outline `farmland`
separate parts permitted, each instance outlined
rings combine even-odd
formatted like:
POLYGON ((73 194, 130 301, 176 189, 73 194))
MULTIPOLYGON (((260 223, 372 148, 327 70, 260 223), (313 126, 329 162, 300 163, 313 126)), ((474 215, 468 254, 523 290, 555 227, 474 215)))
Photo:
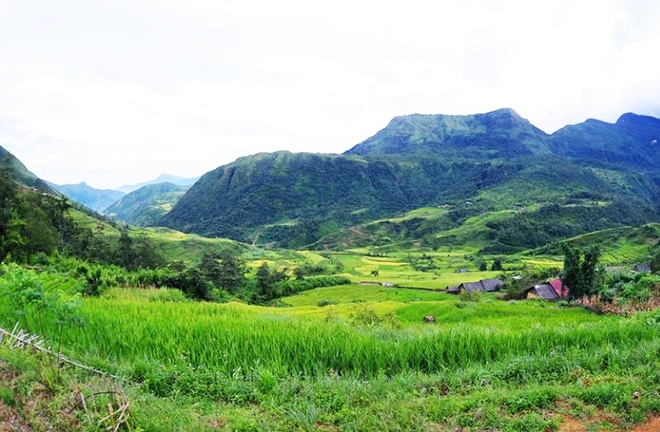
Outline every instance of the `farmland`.
MULTIPOLYGON (((538 302, 500 301, 489 293, 471 301, 431 290, 356 284, 316 289, 281 299, 278 308, 233 302, 221 304, 189 301, 178 290, 113 288, 96 298, 78 298, 75 279, 11 267, 5 269, 10 277, 43 296, 44 302, 27 301, 19 315, 4 301, 0 307, 1 327, 11 327, 17 319, 27 331, 40 334, 70 357, 122 378, 106 386, 120 386, 133 402, 132 426, 146 430, 481 430, 557 430, 566 419, 578 419, 592 430, 618 430, 632 427, 660 409, 660 314, 651 312, 628 316, 598 315, 581 308, 538 302), (433 314, 437 323, 423 324, 422 317, 433 314)), ((378 266, 378 279, 403 281, 429 287, 492 274, 431 273, 437 280, 424 283, 425 272, 414 272, 403 256, 377 257, 344 254, 336 257, 356 282, 378 266)), ((66 393, 67 386, 86 388, 93 379, 76 370, 57 371, 49 385, 66 393)), ((49 362, 46 358, 29 360, 3 346, 2 357, 19 369, 26 362, 49 362)), ((275 261, 287 258, 270 255, 275 261)))

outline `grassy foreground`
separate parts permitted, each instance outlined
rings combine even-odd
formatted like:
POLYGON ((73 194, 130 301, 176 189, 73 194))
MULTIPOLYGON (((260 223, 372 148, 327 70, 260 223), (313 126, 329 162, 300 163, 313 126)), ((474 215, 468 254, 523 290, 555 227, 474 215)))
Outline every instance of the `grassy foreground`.
MULTIPOLYGON (((78 299, 77 319, 62 320, 61 310, 45 308, 42 303, 31 303, 17 316, 5 301, 0 306, 0 324, 7 329, 18 319, 26 330, 39 333, 68 356, 122 378, 118 380, 96 377, 70 367, 59 367, 51 359, 1 347, 2 370, 14 370, 0 386, 0 401, 37 426, 50 411, 54 420, 69 412, 66 422, 49 421, 56 430, 71 430, 72 424, 81 429, 94 430, 71 395, 81 391, 92 392, 100 388, 119 388, 131 402, 130 428, 144 431, 191 430, 444 430, 556 431, 567 418, 579 419, 591 430, 627 430, 660 409, 660 312, 623 316, 598 316, 581 309, 534 302, 500 302, 488 296, 469 303, 448 295, 426 291, 352 285, 314 290, 283 300, 292 307, 266 308, 235 303, 219 304, 189 302, 176 290, 112 290, 101 298, 78 299), (30 403, 48 395, 43 410, 32 410, 30 403), (436 324, 422 324, 424 315, 435 315, 436 324)), ((66 296, 66 279, 48 286, 66 296)), ((33 276, 46 282, 50 275, 33 276)))

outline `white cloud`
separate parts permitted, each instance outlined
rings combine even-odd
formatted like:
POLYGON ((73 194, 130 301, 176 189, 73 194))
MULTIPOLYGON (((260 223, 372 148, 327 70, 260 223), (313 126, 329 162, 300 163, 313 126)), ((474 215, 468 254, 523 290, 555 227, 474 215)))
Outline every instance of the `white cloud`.
POLYGON ((456 114, 483 112, 505 106, 511 107, 547 132, 592 117, 613 121, 626 110, 657 115, 660 89, 654 54, 660 44, 660 32, 655 24, 660 5, 631 1, 497 1, 469 0, 461 2, 413 0, 405 2, 364 0, 359 2, 253 1, 170 0, 25 2, 0 0, 0 39, 11 42, 0 45, 0 144, 18 156, 28 167, 42 177, 60 183, 84 181, 101 188, 148 180, 163 172, 193 177, 245 154, 276 150, 342 152, 378 131, 394 116, 416 112, 456 114))

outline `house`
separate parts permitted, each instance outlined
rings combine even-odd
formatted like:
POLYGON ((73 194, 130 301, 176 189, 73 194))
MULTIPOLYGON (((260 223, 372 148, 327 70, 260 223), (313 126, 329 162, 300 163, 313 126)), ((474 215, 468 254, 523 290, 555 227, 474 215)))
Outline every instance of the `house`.
POLYGON ((542 284, 538 284, 528 288, 525 292, 525 298, 530 299, 534 299, 539 298, 551 301, 553 301, 568 297, 569 291, 568 287, 564 285, 561 279, 557 278, 542 284))
POLYGON ((503 285, 503 281, 496 279, 483 279, 477 282, 467 282, 463 283, 458 286, 456 291, 450 291, 448 288, 448 293, 454 293, 456 294, 464 292, 472 293, 473 292, 494 292, 499 290, 503 285))
POLYGON ((468 282, 460 284, 458 288, 459 288, 459 293, 466 292, 470 293, 475 292, 485 291, 480 281, 476 282, 468 282))
POLYGON ((531 287, 526 290, 525 295, 525 299, 536 299, 538 298, 551 301, 558 300, 559 296, 552 286, 548 283, 543 284, 538 284, 531 287))
POLYGON ((499 290, 504 284, 505 283, 501 280, 497 279, 484 279, 480 281, 484 288, 484 291, 489 292, 494 292, 499 290))
POLYGON ((452 294, 459 294, 460 292, 459 286, 447 286, 446 288, 446 292, 452 294))

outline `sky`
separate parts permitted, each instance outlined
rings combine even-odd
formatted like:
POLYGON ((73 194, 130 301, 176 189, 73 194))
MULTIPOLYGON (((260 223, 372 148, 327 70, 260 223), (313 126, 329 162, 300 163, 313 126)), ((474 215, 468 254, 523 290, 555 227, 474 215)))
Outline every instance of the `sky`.
POLYGON ((394 116, 410 114, 474 114, 509 106, 547 133, 592 118, 613 122, 625 111, 660 117, 660 2, 648 0, 448 0, 324 0, 0 0, 0 145, 18 157, 37 176, 60 185, 84 182, 102 190, 151 180, 164 173, 193 178, 245 155, 282 150, 340 154, 384 128, 394 116))

